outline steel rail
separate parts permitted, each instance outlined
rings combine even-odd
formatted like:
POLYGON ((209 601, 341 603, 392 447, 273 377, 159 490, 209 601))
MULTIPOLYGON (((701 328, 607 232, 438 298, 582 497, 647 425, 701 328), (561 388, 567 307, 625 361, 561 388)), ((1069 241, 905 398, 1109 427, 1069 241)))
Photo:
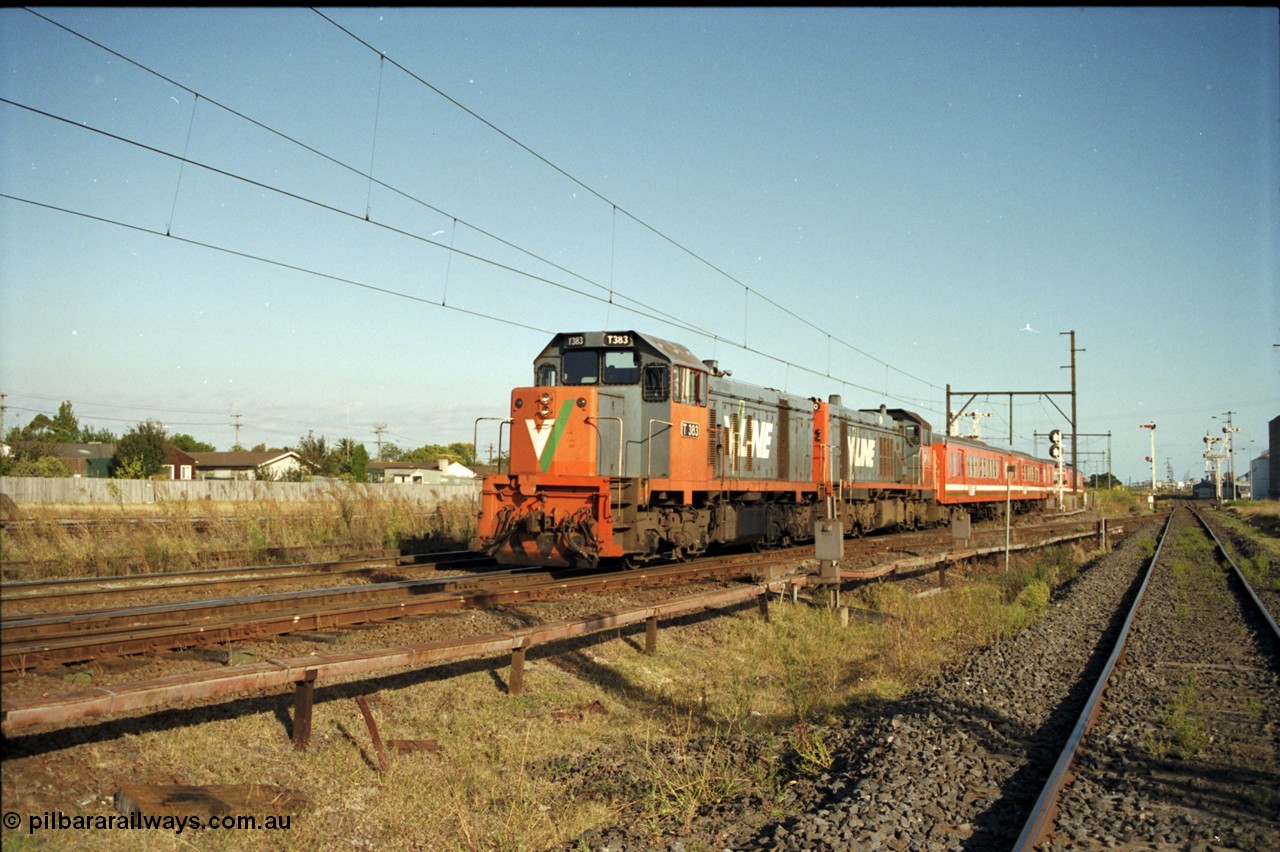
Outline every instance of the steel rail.
POLYGON ((1032 849, 1044 840, 1056 817, 1059 797, 1069 777, 1070 769, 1082 742, 1100 712, 1101 702, 1113 671, 1124 653, 1129 636, 1172 524, 1173 512, 1166 519, 1156 550, 1151 558, 1139 589, 1122 625, 1114 647, 1062 751, 1013 848, 1019 852, 1032 849))
POLYGON ((283 565, 233 567, 130 575, 66 578, 0 583, 0 603, 16 603, 35 600, 57 600, 152 591, 212 588, 257 582, 281 582, 312 577, 348 574, 370 575, 393 568, 427 568, 441 564, 463 564, 474 560, 475 555, 468 552, 452 552, 428 555, 435 559, 430 562, 402 562, 399 552, 389 552, 383 556, 283 565))
POLYGON ((404 581, 387 584, 389 601, 353 604, 359 597, 375 597, 368 586, 339 590, 322 590, 316 601, 330 600, 303 610, 295 607, 300 595, 263 595, 245 604, 242 598, 217 602, 198 602, 155 609, 156 617, 172 619, 149 628, 127 623, 104 627, 92 634, 69 631, 54 637, 36 637, 28 641, 9 639, 0 648, 0 669, 19 672, 41 664, 81 662, 103 656, 148 653, 159 650, 240 641, 309 630, 321 630, 427 614, 546 599, 554 596, 606 591, 649 584, 657 585, 741 576, 762 559, 756 555, 746 558, 720 560, 716 566, 682 564, 561 579, 547 574, 502 577, 488 583, 482 576, 454 580, 457 590, 414 594, 411 588, 441 581, 404 581), (252 620, 236 617, 192 623, 189 615, 203 609, 215 614, 219 605, 227 612, 240 608, 254 610, 252 620), (466 586, 479 587, 469 591, 458 591, 466 586), (346 592, 345 599, 331 592, 346 592), (173 621, 181 613, 187 620, 173 621))
POLYGON ((1248 599, 1252 604, 1256 613, 1263 619, 1268 626, 1273 640, 1280 646, 1280 626, 1273 615, 1256 593, 1247 579, 1235 563, 1213 530, 1201 515, 1193 509, 1189 509, 1212 539, 1244 590, 1248 599))
POLYGON ((324 678, 371 674, 394 669, 443 663, 498 653, 520 651, 539 644, 746 601, 808 582, 804 574, 792 577, 678 598, 661 604, 473 638, 392 647, 347 654, 312 655, 230 667, 213 672, 188 673, 110 688, 98 687, 57 697, 0 702, 0 728, 6 735, 18 729, 45 724, 61 724, 82 719, 223 696, 238 695, 324 678))
POLYGON ((332 603, 402 597, 483 587, 501 588, 505 585, 538 582, 553 577, 549 572, 521 570, 512 572, 499 572, 483 575, 454 575, 428 578, 391 580, 357 585, 277 592, 146 605, 12 615, 0 619, 0 643, 8 644, 25 641, 40 636, 83 636, 141 627, 150 623, 165 624, 178 617, 186 625, 208 620, 216 615, 265 613, 292 607, 296 602, 316 607, 332 603))

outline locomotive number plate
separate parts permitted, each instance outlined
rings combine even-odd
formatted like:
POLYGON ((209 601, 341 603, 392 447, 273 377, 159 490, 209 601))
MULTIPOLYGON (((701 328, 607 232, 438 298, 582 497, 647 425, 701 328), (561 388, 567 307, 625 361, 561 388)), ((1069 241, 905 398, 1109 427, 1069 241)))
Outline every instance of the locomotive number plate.
POLYGON ((571 335, 566 338, 565 345, 568 346, 581 346, 585 345, 585 337, 581 335, 571 335))
POLYGON ((681 433, 683 437, 696 438, 700 436, 700 424, 695 422, 681 421, 681 433))
POLYGON ((632 340, 630 334, 620 333, 604 333, 605 344, 611 346, 628 346, 632 345, 632 340))

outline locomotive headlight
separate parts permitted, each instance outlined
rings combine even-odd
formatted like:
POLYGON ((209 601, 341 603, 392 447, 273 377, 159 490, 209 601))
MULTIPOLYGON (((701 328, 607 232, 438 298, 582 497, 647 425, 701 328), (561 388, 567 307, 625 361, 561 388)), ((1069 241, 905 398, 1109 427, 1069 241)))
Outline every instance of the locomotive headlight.
POLYGON ((579 408, 585 408, 587 404, 587 401, 585 397, 577 397, 576 403, 579 408))
POLYGON ((549 406, 552 400, 550 394, 544 392, 540 397, 538 401, 541 406, 545 408, 549 406))
POLYGON ((543 407, 538 411, 538 415, 544 419, 550 418, 551 414, 551 409, 547 407, 543 407))

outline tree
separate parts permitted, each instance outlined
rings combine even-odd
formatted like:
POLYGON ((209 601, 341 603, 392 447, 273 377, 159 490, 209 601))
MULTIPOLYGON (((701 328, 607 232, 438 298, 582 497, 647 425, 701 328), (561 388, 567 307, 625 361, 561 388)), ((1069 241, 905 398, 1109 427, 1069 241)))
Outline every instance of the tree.
POLYGON ((148 420, 135 426, 116 443, 115 454, 112 461, 111 473, 112 477, 137 479, 148 478, 160 471, 165 462, 166 450, 166 438, 163 424, 148 420))
POLYGON ((116 435, 106 428, 95 428, 86 426, 81 428, 80 443, 94 443, 113 444, 118 440, 116 435))
POLYGON ((0 475, 34 475, 10 473, 14 466, 25 463, 33 463, 45 458, 57 459, 55 443, 50 436, 49 428, 52 422, 44 414, 37 414, 24 428, 12 427, 4 439, 9 446, 9 455, 0 458, 0 475))
POLYGON ((367 468, 369 461, 369 455, 363 444, 357 444, 352 452, 347 472, 354 482, 364 482, 368 481, 368 475, 367 468))
POLYGON ((1121 486, 1121 481, 1108 472, 1103 474, 1096 474, 1089 476, 1086 482, 1087 487, 1095 489, 1106 489, 1117 488, 1121 486))
POLYGON ((80 443, 81 430, 77 419, 73 412, 73 407, 71 401, 64 401, 60 406, 57 414, 50 422, 49 435, 51 439, 57 443, 80 443))
POLYGON ((168 441, 174 446, 183 451, 188 453, 195 452, 216 452, 214 445, 204 442, 199 441, 189 434, 183 433, 179 433, 172 436, 168 441))
POLYGON ((328 442, 323 436, 316 438, 313 432, 309 431, 306 437, 300 438, 297 451, 304 463, 314 472, 324 476, 335 476, 339 473, 341 466, 341 459, 331 451, 328 442))
POLYGON ((424 462, 433 464, 439 459, 444 459, 468 466, 474 464, 474 445, 470 443, 457 442, 446 446, 442 445, 425 445, 403 454, 400 460, 424 462))
POLYGON ((18 477, 71 477, 71 471, 61 459, 53 456, 42 456, 40 457, 14 460, 0 468, 4 475, 18 477))

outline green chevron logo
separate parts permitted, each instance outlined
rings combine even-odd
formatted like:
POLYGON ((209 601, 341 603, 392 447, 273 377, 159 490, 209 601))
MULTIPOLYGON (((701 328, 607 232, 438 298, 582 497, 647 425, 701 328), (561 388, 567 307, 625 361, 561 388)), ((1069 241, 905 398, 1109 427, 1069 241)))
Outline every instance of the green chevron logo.
POLYGON ((554 422, 545 422, 537 426, 532 418, 526 420, 526 425, 538 459, 542 472, 546 473, 554 456, 557 445, 569 421, 573 405, 573 399, 566 399, 562 404, 559 412, 554 422))

